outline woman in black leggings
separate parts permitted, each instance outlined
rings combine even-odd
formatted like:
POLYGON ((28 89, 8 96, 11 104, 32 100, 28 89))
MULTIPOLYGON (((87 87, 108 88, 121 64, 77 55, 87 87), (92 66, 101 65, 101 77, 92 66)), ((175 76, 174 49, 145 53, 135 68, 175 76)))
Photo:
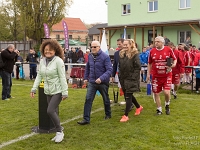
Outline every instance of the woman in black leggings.
POLYGON ((135 45, 135 43, 133 39, 128 39, 124 41, 123 45, 124 45, 122 50, 120 51, 119 56, 119 80, 122 87, 123 91, 125 95, 126 103, 126 107, 125 112, 120 121, 121 122, 125 122, 129 120, 128 115, 132 104, 133 102, 136 107, 136 110, 135 115, 139 115, 143 108, 137 101, 135 97, 133 95, 134 92, 136 92, 140 91, 140 73, 141 67, 138 50, 137 49, 135 45))

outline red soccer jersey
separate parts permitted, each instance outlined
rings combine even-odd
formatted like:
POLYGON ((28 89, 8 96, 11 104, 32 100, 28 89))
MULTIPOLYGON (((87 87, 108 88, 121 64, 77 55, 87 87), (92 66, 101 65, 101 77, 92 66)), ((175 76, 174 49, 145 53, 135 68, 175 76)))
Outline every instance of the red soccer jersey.
POLYGON ((154 77, 167 77, 167 76, 171 75, 171 72, 168 73, 166 72, 167 58, 173 58, 173 60, 176 60, 176 55, 175 57, 174 53, 171 48, 170 48, 166 46, 164 46, 163 49, 159 50, 155 48, 154 48, 150 51, 148 63, 151 64, 152 64, 152 70, 151 72, 154 77))
POLYGON ((190 58, 190 56, 188 51, 184 51, 183 53, 183 57, 185 65, 186 66, 191 65, 189 64, 190 58))
POLYGON ((175 50, 173 51, 175 56, 176 56, 177 60, 177 63, 175 67, 173 68, 172 69, 172 74, 178 74, 186 72, 185 71, 185 67, 184 69, 185 66, 182 54, 182 52, 177 50, 175 50))
POLYGON ((195 57, 198 52, 197 50, 193 50, 193 48, 190 52, 190 56, 191 60, 190 65, 193 66, 194 64, 195 57))

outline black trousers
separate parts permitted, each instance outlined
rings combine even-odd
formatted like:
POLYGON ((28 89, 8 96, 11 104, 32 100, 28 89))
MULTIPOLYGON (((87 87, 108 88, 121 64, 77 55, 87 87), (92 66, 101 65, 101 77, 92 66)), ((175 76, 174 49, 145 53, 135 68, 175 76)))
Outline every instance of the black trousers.
POLYGON ((200 78, 196 78, 196 91, 198 91, 200 84, 200 78))

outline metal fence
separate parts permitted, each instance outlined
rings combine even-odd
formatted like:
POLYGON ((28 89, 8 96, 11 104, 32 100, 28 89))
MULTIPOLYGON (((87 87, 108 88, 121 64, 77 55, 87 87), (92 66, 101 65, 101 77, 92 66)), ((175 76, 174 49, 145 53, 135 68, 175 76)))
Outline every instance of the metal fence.
POLYGON ((21 41, 0 41, 0 49, 4 49, 8 47, 7 46, 10 44, 14 44, 16 49, 20 50, 21 51, 27 51, 25 52, 29 51, 30 47, 31 49, 33 45, 33 42, 31 41, 25 41, 27 42, 21 41))

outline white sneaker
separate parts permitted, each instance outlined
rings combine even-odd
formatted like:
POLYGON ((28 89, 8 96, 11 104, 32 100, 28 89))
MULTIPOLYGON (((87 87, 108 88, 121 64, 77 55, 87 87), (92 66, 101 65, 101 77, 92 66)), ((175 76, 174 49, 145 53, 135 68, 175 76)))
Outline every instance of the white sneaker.
POLYGON ((56 132, 55 141, 57 143, 61 142, 64 138, 64 134, 63 131, 61 132, 56 132))

